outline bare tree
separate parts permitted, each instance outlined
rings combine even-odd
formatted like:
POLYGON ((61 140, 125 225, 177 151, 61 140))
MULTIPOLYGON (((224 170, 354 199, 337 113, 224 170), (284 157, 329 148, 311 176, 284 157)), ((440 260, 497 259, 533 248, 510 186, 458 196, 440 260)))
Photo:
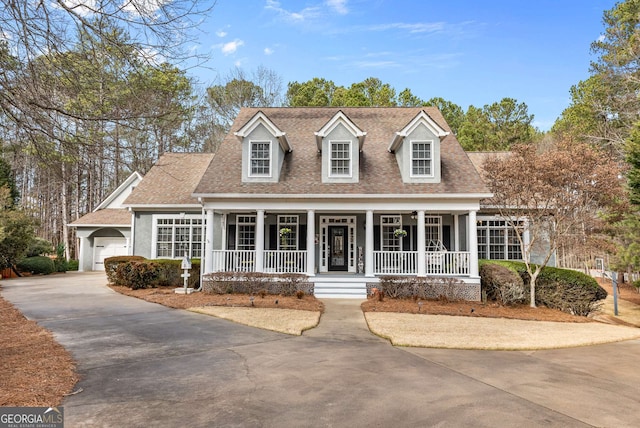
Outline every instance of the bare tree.
POLYGON ((597 148, 586 144, 562 142, 547 151, 539 151, 535 145, 516 145, 509 156, 489 158, 484 165, 487 182, 494 196, 490 201, 509 225, 516 230, 525 265, 530 278, 530 305, 535 308, 535 289, 537 276, 563 243, 575 239, 577 234, 586 238, 599 229, 600 215, 624 199, 624 194, 618 165, 597 148), (541 259, 538 264, 533 264, 531 256, 535 249, 541 259), (527 234, 522 233, 523 223, 527 234), (528 234, 528 241, 523 237, 528 234))

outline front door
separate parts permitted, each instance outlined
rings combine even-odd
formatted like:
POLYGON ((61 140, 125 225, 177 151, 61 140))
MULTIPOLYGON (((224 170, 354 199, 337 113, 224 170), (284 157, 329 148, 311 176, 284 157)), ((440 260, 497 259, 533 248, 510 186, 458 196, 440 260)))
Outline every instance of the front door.
POLYGON ((348 238, 348 226, 328 226, 329 242, 329 258, 328 271, 348 271, 348 254, 347 250, 348 238))

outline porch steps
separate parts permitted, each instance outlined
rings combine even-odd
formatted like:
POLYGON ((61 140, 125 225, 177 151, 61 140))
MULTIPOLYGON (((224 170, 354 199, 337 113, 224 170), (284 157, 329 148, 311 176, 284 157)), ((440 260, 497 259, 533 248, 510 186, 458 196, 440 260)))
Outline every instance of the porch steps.
POLYGON ((314 295, 318 298, 346 298, 361 299, 363 300, 367 298, 366 289, 367 280, 362 277, 346 277, 342 276, 338 277, 324 276, 317 276, 311 280, 314 282, 314 295))

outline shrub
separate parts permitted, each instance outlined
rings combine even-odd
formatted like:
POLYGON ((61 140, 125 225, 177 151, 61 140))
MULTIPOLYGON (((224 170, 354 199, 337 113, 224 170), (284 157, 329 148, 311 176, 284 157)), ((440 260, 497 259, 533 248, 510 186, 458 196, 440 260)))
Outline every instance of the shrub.
POLYGON ((76 260, 72 259, 67 262, 67 270, 70 271, 78 271, 79 267, 79 260, 76 260))
MULTIPOLYGON (((544 267, 537 278, 535 294, 536 303, 576 315, 585 316, 599 308, 602 299, 606 298, 607 292, 599 285, 595 279, 581 272, 551 267, 544 267)), ((522 278, 527 288, 527 296, 529 293, 530 279, 524 263, 511 261, 507 262, 501 261, 495 261, 496 264, 506 266, 516 270, 522 278)))
POLYGON ((636 290, 640 292, 640 279, 635 281, 634 281, 630 284, 636 288, 636 290))
POLYGON ((54 259, 54 263, 56 272, 66 272, 68 269, 68 262, 65 256, 65 246, 62 244, 58 244, 56 247, 56 258, 54 259))
POLYGON ((108 280, 110 284, 124 286, 128 285, 123 279, 119 277, 117 272, 119 265, 135 261, 140 261, 145 260, 144 257, 138 256, 116 256, 114 257, 105 258, 104 261, 105 272, 108 280))
POLYGON ((132 289, 132 290, 150 288, 155 288, 156 286, 159 274, 159 267, 156 263, 148 261, 133 261, 131 262, 118 264, 117 269, 116 269, 118 278, 124 282, 124 285, 132 289))
POLYGON ((28 257, 19 262, 17 266, 18 270, 25 272, 29 272, 33 274, 42 274, 46 275, 50 274, 55 271, 54 262, 49 257, 43 256, 35 256, 33 257, 28 257))
POLYGON ((203 279, 203 284, 202 288, 204 292, 216 294, 233 294, 231 293, 259 295, 263 297, 268 294, 275 295, 294 296, 298 291, 302 291, 308 294, 313 294, 313 284, 309 282, 307 276, 303 274, 276 274, 252 272, 217 272, 205 275, 203 279))
POLYGON ((481 279, 481 289, 489 300, 495 300, 504 305, 520 304, 527 301, 527 292, 523 280, 516 270, 503 265, 482 261, 480 265, 479 271, 481 279))
POLYGON ((36 237, 31 243, 27 251, 26 256, 31 257, 40 256, 45 254, 49 254, 53 252, 53 247, 52 243, 42 238, 36 237))
POLYGON ((463 294, 463 282, 457 278, 437 277, 394 276, 381 276, 377 287, 381 296, 392 298, 439 299, 456 300, 460 299, 463 294))
MULTIPOLYGON (((183 273, 183 269, 181 269, 182 261, 181 259, 156 259, 152 261, 158 265, 159 272, 156 286, 167 286, 182 287, 184 284, 181 274, 183 273)), ((189 272, 190 276, 187 283, 188 287, 197 288, 200 286, 200 259, 192 259, 192 267, 189 272)))

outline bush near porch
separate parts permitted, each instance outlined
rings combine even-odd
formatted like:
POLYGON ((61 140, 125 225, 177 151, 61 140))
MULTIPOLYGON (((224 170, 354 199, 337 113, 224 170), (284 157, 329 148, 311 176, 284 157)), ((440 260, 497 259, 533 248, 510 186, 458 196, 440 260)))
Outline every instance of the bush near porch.
POLYGON ((290 273, 286 274, 277 274, 253 272, 238 272, 229 271, 225 272, 217 272, 204 275, 202 288, 205 293, 216 294, 234 294, 265 295, 279 295, 288 296, 299 295, 299 293, 313 295, 314 291, 314 284, 308 280, 307 275, 290 273))
MULTIPOLYGON (((595 279, 581 272, 551 267, 544 267, 537 278, 535 295, 536 305, 541 305, 575 315, 586 316, 598 309, 601 301, 607 297, 607 292, 599 285, 595 279)), ((530 279, 524 263, 512 261, 481 260, 480 267, 482 291, 487 293, 487 297, 494 295, 507 295, 509 290, 517 290, 508 300, 520 294, 513 282, 513 275, 506 274, 504 270, 500 270, 500 275, 496 275, 499 269, 487 267, 491 265, 504 267, 509 271, 518 275, 522 279, 524 286, 524 295, 529 296, 529 283, 530 279), (493 276, 486 277, 490 271, 493 276)))
POLYGON ((374 294, 371 290, 376 287, 381 294, 379 295, 395 299, 404 299, 408 298, 419 299, 435 299, 458 300, 465 300, 460 288, 465 283, 457 278, 445 277, 428 277, 406 276, 381 276, 378 284, 368 284, 368 295, 374 294))
MULTIPOLYGON (((182 276, 183 270, 181 268, 182 260, 178 259, 163 259, 149 260, 139 256, 117 256, 104 259, 105 271, 110 284, 124 286, 133 289, 155 288, 159 287, 168 286, 180 287, 184 284, 182 276)), ((198 289, 200 281, 200 259, 192 259, 192 264, 191 275, 188 279, 187 286, 198 289)))

